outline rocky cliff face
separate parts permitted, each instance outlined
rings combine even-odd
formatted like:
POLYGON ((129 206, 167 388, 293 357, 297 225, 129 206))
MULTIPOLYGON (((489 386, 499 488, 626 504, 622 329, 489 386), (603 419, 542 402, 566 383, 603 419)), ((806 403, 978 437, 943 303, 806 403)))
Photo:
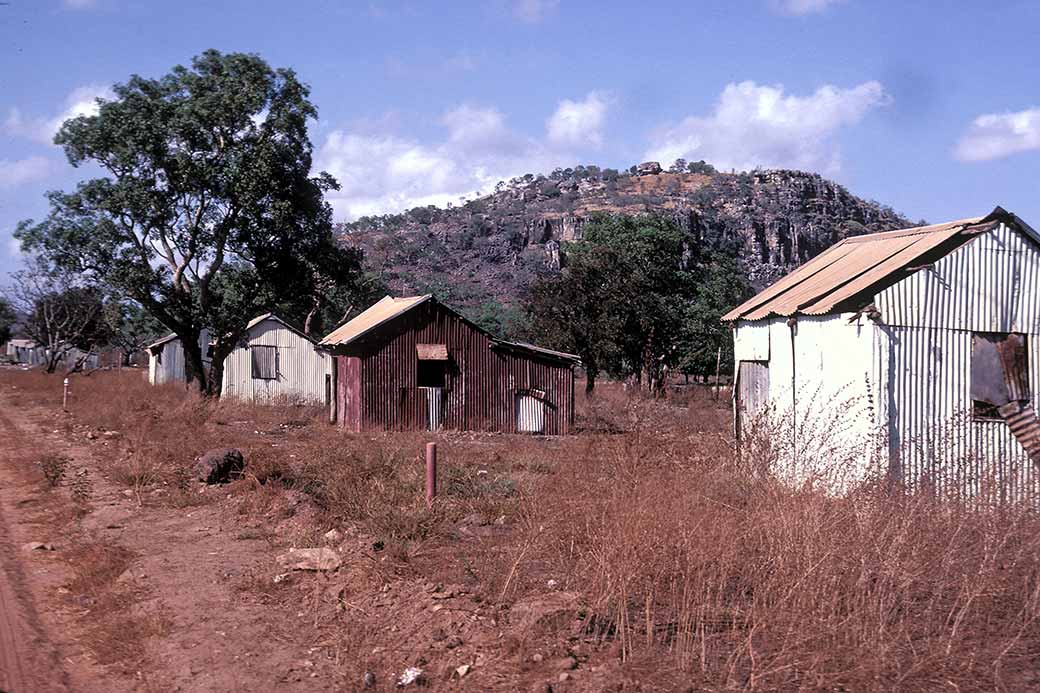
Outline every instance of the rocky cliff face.
POLYGON ((417 208, 401 214, 363 218, 339 228, 343 242, 364 248, 370 265, 381 272, 392 291, 403 293, 436 291, 473 313, 483 307, 513 305, 536 274, 560 268, 561 244, 582 240, 584 228, 597 213, 658 213, 670 216, 697 241, 736 256, 752 284, 760 289, 844 237, 910 226, 911 222, 887 207, 855 197, 843 187, 813 174, 783 169, 734 174, 717 173, 704 166, 699 172, 664 172, 657 166, 642 164, 626 173, 589 167, 553 171, 550 177, 527 175, 499 185, 494 193, 450 209, 417 208))

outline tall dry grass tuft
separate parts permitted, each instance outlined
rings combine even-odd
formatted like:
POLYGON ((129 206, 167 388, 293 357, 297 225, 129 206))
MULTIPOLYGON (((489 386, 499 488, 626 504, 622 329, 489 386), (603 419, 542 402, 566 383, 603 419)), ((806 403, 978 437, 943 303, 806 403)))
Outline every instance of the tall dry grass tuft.
POLYGON ((882 484, 865 484, 839 498, 789 486, 740 462, 726 446, 706 440, 687 449, 660 443, 657 435, 637 429, 562 467, 523 504, 525 533, 517 539, 512 555, 527 557, 509 577, 511 594, 542 590, 547 576, 584 595, 588 604, 587 633, 617 646, 625 659, 669 654, 671 663, 704 685, 753 689, 929 689, 938 687, 1017 689, 1037 684, 1035 654, 1040 646, 1040 517, 1027 509, 1005 506, 982 511, 939 501, 934 496, 893 494, 882 484))

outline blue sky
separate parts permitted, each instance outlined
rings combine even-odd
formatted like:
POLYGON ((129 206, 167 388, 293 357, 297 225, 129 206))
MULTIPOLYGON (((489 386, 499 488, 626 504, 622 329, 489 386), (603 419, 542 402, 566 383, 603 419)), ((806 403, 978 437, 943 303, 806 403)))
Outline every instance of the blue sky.
POLYGON ((72 169, 49 139, 64 116, 90 111, 92 99, 133 73, 156 77, 207 48, 258 53, 276 67, 292 67, 310 87, 321 118, 311 127, 318 166, 336 175, 344 188, 331 199, 340 220, 427 203, 443 203, 490 190, 498 179, 582 162, 624 168, 645 159, 706 159, 720 168, 793 167, 817 171, 844 184, 855 194, 888 204, 912 218, 938 221, 983 214, 999 203, 1040 228, 1040 2, 888 2, 860 0, 756 0, 721 2, 624 3, 565 0, 489 0, 481 3, 276 1, 11 0, 0 6, 0 273, 14 269, 20 261, 9 235, 19 219, 45 215, 44 191, 72 187, 85 172, 72 169))

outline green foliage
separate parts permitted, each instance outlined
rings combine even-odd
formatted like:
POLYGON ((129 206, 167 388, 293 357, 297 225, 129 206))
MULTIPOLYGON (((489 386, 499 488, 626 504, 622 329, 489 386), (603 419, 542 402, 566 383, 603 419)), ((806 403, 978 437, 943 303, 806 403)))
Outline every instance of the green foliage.
POLYGON ((236 346, 248 320, 279 302, 298 304, 301 314, 319 310, 331 285, 352 281, 360 264, 359 252, 339 247, 332 236, 331 210, 323 195, 338 184, 326 173, 311 177, 312 151, 306 123, 317 116, 306 89, 290 69, 273 69, 258 56, 209 51, 197 57, 190 68, 178 66, 157 80, 136 76, 114 87, 115 99, 99 102, 99 114, 67 120, 55 138, 73 165, 94 164, 108 175, 82 182, 73 193, 50 192, 51 211, 43 223, 21 222, 16 233, 24 248, 37 252, 57 267, 76 272, 139 304, 182 340, 188 374, 209 395, 219 392, 224 357, 236 346), (204 373, 197 336, 207 326, 216 337, 211 370, 204 373))
POLYGON ((584 242, 566 246, 566 267, 559 276, 540 278, 532 288, 527 325, 531 336, 549 345, 579 354, 588 374, 590 391, 598 374, 604 371, 621 378, 633 376, 652 390, 661 386, 666 369, 676 364, 680 357, 689 298, 694 292, 696 275, 689 240, 674 223, 662 217, 648 216, 601 216, 586 226, 584 242))
POLYGON ((17 314, 9 301, 4 298, 0 297, 0 344, 5 343, 11 339, 14 326, 17 321, 17 314))
POLYGON ((105 302, 102 312, 102 317, 106 327, 109 345, 120 349, 123 353, 123 364, 128 366, 130 357, 166 332, 164 326, 139 304, 130 300, 114 298, 105 302))
POLYGON ((688 309, 684 343, 679 364, 680 371, 688 375, 708 376, 715 374, 721 348, 721 361, 723 372, 727 372, 733 361, 733 343, 730 327, 720 320, 724 314, 750 297, 753 292, 733 257, 722 254, 714 254, 704 265, 699 273, 699 281, 688 309))

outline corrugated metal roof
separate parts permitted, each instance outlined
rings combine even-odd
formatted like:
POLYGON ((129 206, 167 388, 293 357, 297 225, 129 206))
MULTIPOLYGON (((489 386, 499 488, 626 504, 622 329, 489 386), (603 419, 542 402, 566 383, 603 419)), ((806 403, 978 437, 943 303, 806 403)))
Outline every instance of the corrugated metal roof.
POLYGON ((146 350, 151 350, 155 348, 177 339, 177 335, 175 333, 171 333, 166 336, 161 338, 150 344, 146 346, 146 350))
POLYGON ((553 350, 522 342, 509 342, 501 340, 495 340, 493 344, 522 351, 525 351, 562 360, 571 361, 576 363, 580 363, 580 357, 577 355, 553 350))
POLYGON ((246 332, 250 331, 267 320, 274 320, 299 336, 313 343, 317 343, 316 340, 272 312, 268 312, 253 319, 247 324, 246 332))
POLYGON ((1038 241, 1035 232, 1011 214, 998 207, 990 215, 919 227, 846 238, 784 277, 749 300, 723 316, 724 321, 761 319, 772 316, 821 315, 841 309, 861 295, 872 295, 902 278, 917 264, 927 257, 934 262, 933 252, 943 246, 947 254, 999 222, 1012 223, 1038 241))
POLYGON ((431 294, 420 296, 395 298, 388 295, 351 320, 339 327, 323 339, 319 344, 329 346, 342 346, 348 344, 378 326, 401 315, 409 310, 431 298, 431 294))

